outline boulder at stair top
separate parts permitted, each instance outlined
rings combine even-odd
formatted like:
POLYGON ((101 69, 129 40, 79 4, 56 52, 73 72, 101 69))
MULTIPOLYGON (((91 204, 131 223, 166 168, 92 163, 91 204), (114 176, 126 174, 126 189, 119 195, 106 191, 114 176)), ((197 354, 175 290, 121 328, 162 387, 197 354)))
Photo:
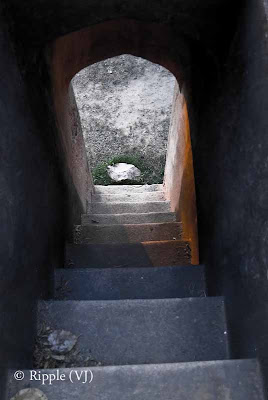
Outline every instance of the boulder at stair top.
POLYGON ((107 171, 108 169, 108 174, 111 179, 118 182, 121 181, 126 180, 139 181, 141 176, 141 171, 136 167, 132 164, 122 163, 118 163, 112 166, 108 166, 107 171))

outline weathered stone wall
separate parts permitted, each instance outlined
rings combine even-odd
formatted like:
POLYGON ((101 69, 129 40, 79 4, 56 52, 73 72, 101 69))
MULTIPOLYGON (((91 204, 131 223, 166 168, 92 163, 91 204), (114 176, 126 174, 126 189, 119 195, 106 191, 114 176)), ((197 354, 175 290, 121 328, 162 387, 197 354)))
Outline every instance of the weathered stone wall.
POLYGON ((35 312, 36 299, 46 295, 48 291, 48 276, 53 268, 62 264, 65 231, 64 212, 64 200, 65 194, 63 181, 55 154, 54 142, 43 139, 48 133, 48 124, 42 129, 33 111, 29 98, 29 94, 14 52, 14 45, 11 40, 6 22, 2 14, 2 5, 0 4, 0 121, 0 281, 0 394, 1 399, 5 378, 5 368, 9 367, 16 368, 30 367, 34 334, 35 312))
POLYGON ((267 132, 268 128, 268 98, 267 94, 268 40, 267 2, 260 0, 249 0, 240 18, 237 31, 224 67, 215 80, 209 74, 200 76, 193 89, 192 97, 196 99, 195 109, 199 111, 199 126, 193 138, 193 151, 195 168, 200 246, 200 260, 207 265, 207 273, 209 281, 209 290, 211 295, 224 295, 227 303, 227 313, 229 321, 232 357, 260 357, 267 377, 268 343, 267 331, 268 327, 268 233, 267 215, 268 195, 267 162, 268 148, 267 132))
POLYGON ((92 178, 87 158, 84 139, 82 131, 79 113, 77 107, 76 101, 72 86, 66 76, 67 72, 64 66, 65 59, 60 52, 51 52, 48 58, 50 77, 52 88, 52 102, 55 113, 56 122, 59 133, 60 148, 62 149, 62 157, 66 165, 65 178, 69 186, 75 193, 70 196, 68 203, 71 224, 80 222, 80 215, 76 214, 77 207, 74 203, 78 201, 80 208, 80 212, 86 212, 94 189, 92 178))
POLYGON ((134 155, 143 160, 145 168, 149 171, 152 182, 161 183, 153 181, 161 176, 161 172, 164 168, 168 135, 175 80, 174 76, 167 70, 144 59, 127 55, 122 55, 92 65, 81 71, 74 77, 72 81, 80 116, 90 166, 94 168, 103 162, 107 162, 116 156, 125 155, 134 155))

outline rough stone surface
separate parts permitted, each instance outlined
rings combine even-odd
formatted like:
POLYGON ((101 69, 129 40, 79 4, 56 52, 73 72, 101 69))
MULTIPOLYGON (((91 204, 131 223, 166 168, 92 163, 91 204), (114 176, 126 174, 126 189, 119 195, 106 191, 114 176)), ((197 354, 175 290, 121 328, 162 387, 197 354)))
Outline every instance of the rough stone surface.
POLYGON ((88 212, 94 214, 127 214, 134 213, 132 214, 149 213, 166 213, 170 212, 170 201, 158 201, 156 202, 136 202, 138 203, 133 202, 103 203, 91 203, 89 206, 88 212))
POLYGON ((171 240, 179 240, 182 236, 182 227, 181 223, 175 222, 174 223, 150 224, 139 224, 117 225, 103 225, 95 224, 80 226, 76 226, 74 230, 74 243, 95 243, 134 243, 148 241, 171 240))
POLYGON ((161 192, 165 191, 162 184, 154 184, 150 185, 146 184, 144 185, 111 185, 105 186, 99 185, 95 185, 95 193, 98 194, 126 194, 141 193, 161 192))
POLYGON ((38 324, 45 324, 59 329, 70 330, 79 337, 77 347, 86 357, 88 353, 103 365, 116 365, 173 362, 214 360, 227 359, 229 355, 228 348, 228 339, 223 298, 208 298, 177 299, 94 301, 48 301, 39 303, 38 312, 38 324))
POLYGON ((132 164, 123 163, 119 163, 108 167, 107 166, 108 174, 113 181, 118 182, 125 180, 139 181, 141 175, 141 171, 136 167, 132 164))
POLYGON ((109 224, 113 225, 118 224, 136 224, 153 223, 172 222, 176 221, 176 216, 174 212, 162 212, 156 213, 151 212, 147 213, 135 213, 113 214, 86 214, 82 215, 82 225, 93 224, 109 224))
POLYGON ((107 300, 140 299, 176 298, 195 297, 202 297, 206 296, 206 287, 203 266, 177 266, 173 267, 165 266, 166 267, 148 268, 127 268, 85 269, 57 269, 55 272, 54 293, 56 299, 67 300, 107 300))
POLYGON ((144 202, 165 201, 166 197, 165 192, 161 191, 156 191, 154 192, 146 192, 140 193, 130 192, 114 194, 94 194, 92 197, 92 202, 107 202, 105 203, 114 202, 144 202))
POLYGON ((140 58, 129 55, 122 55, 95 64, 79 72, 72 81, 79 111, 89 160, 92 167, 115 156, 123 154, 136 154, 143 157, 146 165, 152 172, 158 174, 158 170, 164 165, 175 79, 171 73, 161 66, 140 58))
POLYGON ((132 243, 106 244, 82 244, 66 245, 65 267, 89 268, 128 267, 149 267, 166 266, 187 265, 191 264, 191 252, 190 243, 186 241, 174 240, 167 241, 132 243))

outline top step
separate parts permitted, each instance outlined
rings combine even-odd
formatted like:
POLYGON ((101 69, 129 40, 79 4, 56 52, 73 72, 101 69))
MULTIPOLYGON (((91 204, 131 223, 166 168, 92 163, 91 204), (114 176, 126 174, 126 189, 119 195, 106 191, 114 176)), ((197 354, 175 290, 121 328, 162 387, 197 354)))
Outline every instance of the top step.
POLYGON ((149 202, 164 201, 166 200, 165 193, 161 191, 156 191, 154 192, 140 192, 142 193, 131 192, 112 194, 94 194, 92 197, 92 203, 101 202, 110 202, 108 203, 117 202, 149 202))
POLYGON ((162 184, 155 184, 151 185, 108 185, 110 186, 95 185, 95 194, 104 194, 135 193, 153 192, 158 191, 164 191, 163 186, 162 184))

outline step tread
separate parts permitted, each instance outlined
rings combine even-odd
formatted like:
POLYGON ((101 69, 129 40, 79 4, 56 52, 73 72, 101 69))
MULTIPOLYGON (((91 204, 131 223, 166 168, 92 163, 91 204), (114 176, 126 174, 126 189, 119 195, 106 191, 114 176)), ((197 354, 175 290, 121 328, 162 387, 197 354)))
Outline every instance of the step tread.
POLYGON ((74 231, 74 243, 134 243, 143 241, 176 240, 180 239, 182 235, 182 224, 178 222, 172 222, 170 223, 164 223, 156 224, 158 223, 146 224, 135 224, 107 225, 103 224, 87 225, 76 225, 74 231))
MULTIPOLYGON (((63 381, 59 381, 44 385, 39 381, 30 381, 30 370, 25 370, 25 379, 21 382, 15 381, 13 375, 14 371, 10 371, 9 386, 9 399, 17 393, 21 388, 37 388, 46 394, 49 400, 89 400, 117 400, 121 398, 128 400, 150 400, 161 399, 178 400, 187 399, 196 400, 207 399, 224 400, 228 399, 237 400, 264 400, 263 384, 258 360, 234 360, 197 362, 175 364, 144 365, 97 367, 90 368, 93 375, 93 382, 86 385, 79 382, 71 383, 70 378, 71 369, 61 369, 60 372, 67 378, 63 381)), ((57 374, 57 370, 42 370, 43 374, 57 374)), ((89 369, 86 368, 77 368, 78 373, 89 369)), ((81 380, 84 381, 85 374, 81 380)))
POLYGON ((139 300, 93 301, 40 301, 38 308, 38 326, 49 326, 49 328, 69 331, 78 336, 77 350, 85 357, 91 356, 103 365, 114 365, 198 361, 227 359, 228 355, 224 301, 222 297, 216 298, 206 298, 139 300))
POLYGON ((186 265, 191 264, 191 250, 189 241, 175 240, 169 241, 158 241, 135 243, 97 244, 67 244, 65 251, 65 267, 93 268, 126 267, 150 267, 163 266, 186 265))
POLYGON ((108 203, 106 202, 92 203, 89 205, 88 212, 92 214, 116 214, 133 213, 137 213, 162 212, 167 212, 171 211, 170 208, 170 201, 155 201, 151 202, 116 202, 108 203))
POLYGON ((204 266, 175 266, 177 267, 138 268, 76 269, 59 269, 55 270, 55 298, 66 300, 110 300, 133 299, 149 299, 172 298, 201 297, 206 296, 206 286, 204 276, 204 266))
POLYGON ((151 223, 174 222, 176 221, 176 216, 174 212, 165 212, 153 213, 133 213, 111 214, 92 214, 94 213, 87 214, 83 214, 81 218, 82 220, 82 225, 93 224, 134 224, 151 223))
POLYGON ((164 191, 163 188, 163 184, 153 184, 151 185, 107 185, 109 186, 96 185, 94 186, 96 195, 97 194, 106 194, 116 193, 114 194, 121 193, 129 193, 127 192, 136 193, 152 192, 157 191, 164 191))
POLYGON ((155 192, 128 193, 106 194, 94 194, 92 197, 92 202, 96 203, 97 202, 106 202, 110 203, 117 202, 128 202, 161 201, 165 201, 166 199, 165 192, 161 191, 153 191, 155 192))

